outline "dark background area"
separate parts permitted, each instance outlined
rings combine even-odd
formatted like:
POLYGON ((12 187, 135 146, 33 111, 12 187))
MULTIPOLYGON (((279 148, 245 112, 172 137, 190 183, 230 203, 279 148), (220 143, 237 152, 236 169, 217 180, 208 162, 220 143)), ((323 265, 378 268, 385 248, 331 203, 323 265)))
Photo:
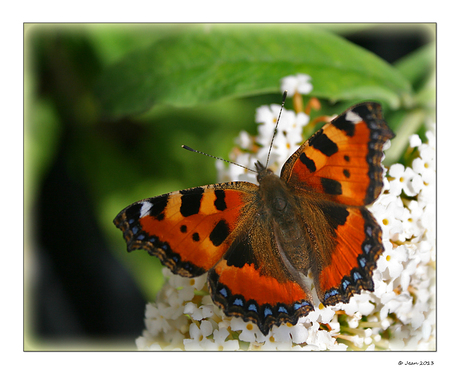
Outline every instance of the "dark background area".
MULTIPOLYGON (((157 260, 143 257, 144 253, 127 255, 124 241, 111 222, 116 213, 130 203, 148 196, 132 190, 138 176, 147 175, 142 192, 147 191, 149 182, 167 180, 161 188, 154 184, 151 195, 213 182, 214 163, 200 158, 191 169, 184 159, 192 156, 183 154, 172 140, 183 139, 182 143, 196 145, 201 137, 210 137, 213 143, 221 141, 224 150, 229 150, 240 129, 255 128, 253 117, 258 104, 276 102, 278 95, 271 101, 266 97, 244 99, 237 103, 248 110, 240 113, 238 127, 228 130, 231 136, 219 128, 214 133, 216 117, 207 117, 206 108, 178 109, 174 122, 158 113, 151 118, 146 114, 113 122, 99 117, 91 90, 103 69, 132 49, 140 48, 163 35, 154 29, 135 45, 130 45, 133 35, 124 39, 123 32, 119 30, 119 55, 101 57, 101 53, 91 34, 84 30, 70 31, 61 28, 45 32, 33 32, 25 35, 25 48, 30 62, 25 74, 26 102, 29 88, 34 100, 44 104, 30 111, 29 116, 39 116, 50 128, 32 146, 46 150, 40 160, 29 163, 27 155, 31 148, 25 143, 26 163, 25 167, 26 191, 26 209, 30 209, 29 232, 31 238, 25 250, 25 263, 33 263, 32 277, 26 270, 29 325, 27 330, 31 337, 30 346, 40 350, 40 343, 58 344, 62 341, 85 341, 100 340, 125 343, 127 348, 135 348, 134 341, 143 331, 145 306, 161 285, 161 266, 157 260), (149 294, 135 275, 139 265, 125 262, 124 257, 131 256, 151 260, 149 267, 157 284, 149 294), (129 190, 126 199, 119 200, 111 213, 103 210, 111 200, 107 196, 118 196, 129 190), (199 128, 186 127, 198 117, 203 117, 199 128), (163 147, 173 149, 172 156, 164 156, 163 147), (145 146, 146 141, 163 145, 158 148, 145 146)), ((380 32, 378 26, 374 30, 356 28, 341 34, 348 40, 365 48, 392 63, 429 42, 425 33, 416 28, 404 31, 380 32)), ((41 155, 39 150, 31 154, 41 155)))

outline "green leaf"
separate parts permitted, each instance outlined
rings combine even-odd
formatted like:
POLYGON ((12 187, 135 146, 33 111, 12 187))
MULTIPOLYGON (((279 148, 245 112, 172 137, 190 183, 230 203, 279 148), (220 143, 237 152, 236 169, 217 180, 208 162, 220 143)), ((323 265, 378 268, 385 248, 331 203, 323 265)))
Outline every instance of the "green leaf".
POLYGON ((431 72, 435 69, 436 58, 435 57, 436 52, 435 49, 436 48, 434 43, 429 43, 421 48, 399 60, 395 65, 395 66, 410 83, 415 84, 427 76, 431 72))
POLYGON ((99 80, 96 91, 101 102, 103 114, 115 118, 141 113, 149 109, 158 102, 178 106, 191 106, 216 100, 261 94, 279 92, 281 78, 292 74, 303 73, 311 76, 314 89, 312 95, 334 101, 347 99, 352 100, 371 99, 384 101, 394 108, 399 107, 402 98, 411 94, 410 84, 397 70, 371 53, 337 36, 307 25, 215 25, 190 30, 161 39, 147 48, 131 54, 106 70, 99 80))
POLYGON ((431 117, 433 122, 435 117, 436 97, 436 47, 434 43, 430 43, 414 52, 397 62, 395 66, 412 84, 414 93, 413 98, 413 107, 417 106, 425 108, 427 110, 427 114, 431 117))

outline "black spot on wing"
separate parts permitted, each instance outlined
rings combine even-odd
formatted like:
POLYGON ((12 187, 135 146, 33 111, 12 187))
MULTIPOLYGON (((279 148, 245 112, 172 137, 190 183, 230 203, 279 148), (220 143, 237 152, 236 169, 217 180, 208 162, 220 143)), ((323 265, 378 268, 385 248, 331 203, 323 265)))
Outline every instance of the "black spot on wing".
MULTIPOLYGON (((167 195, 163 195, 150 199, 149 201, 152 205, 152 206, 149 210, 149 214, 154 217, 158 220, 160 221, 164 219, 164 212, 168 202, 169 196, 169 194, 165 194, 167 195)), ((141 206, 143 205, 139 205, 139 209, 141 206)))
POLYGON ((336 143, 329 139, 329 137, 325 134, 324 133, 323 129, 319 129, 309 140, 309 145, 320 151, 322 153, 327 156, 331 156, 337 152, 338 152, 338 148, 336 143))
POLYGON ((331 224, 334 229, 336 229, 340 226, 345 224, 349 215, 347 208, 337 204, 331 204, 322 206, 321 205, 321 209, 326 217, 328 222, 331 224))
POLYGON ((342 187, 341 183, 335 180, 327 178, 321 178, 321 183, 325 193, 333 195, 341 195, 342 193, 342 187))
POLYGON ((314 160, 311 159, 304 154, 306 153, 302 153, 299 158, 303 165, 304 164, 306 166, 309 171, 313 173, 314 172, 316 171, 316 166, 314 160))
POLYGON ((225 220, 220 220, 211 232, 209 236, 210 239, 214 246, 219 246, 225 241, 228 236, 230 232, 229 226, 225 220))
POLYGON ((370 129, 381 129, 382 127, 381 123, 383 120, 381 112, 381 108, 379 104, 375 103, 365 103, 356 106, 351 110, 355 113, 365 122, 370 129))
POLYGON ((228 266, 233 266, 241 268, 248 264, 254 264, 256 269, 259 268, 255 257, 253 248, 249 241, 248 237, 240 240, 238 239, 233 243, 227 252, 224 256, 228 266))
POLYGON ((201 200, 204 192, 204 189, 200 187, 192 189, 180 191, 181 195, 181 204, 180 211, 183 216, 186 217, 199 213, 200 208, 201 204, 201 200))
POLYGON ((217 210, 222 211, 223 211, 228 208, 227 207, 225 200, 225 191, 223 190, 215 190, 214 193, 216 197, 214 204, 217 210))
POLYGON ((343 114, 331 121, 331 124, 335 126, 337 128, 345 132, 347 136, 351 137, 354 135, 355 131, 355 125, 354 123, 347 120, 346 119, 346 113, 349 113, 347 112, 343 114))

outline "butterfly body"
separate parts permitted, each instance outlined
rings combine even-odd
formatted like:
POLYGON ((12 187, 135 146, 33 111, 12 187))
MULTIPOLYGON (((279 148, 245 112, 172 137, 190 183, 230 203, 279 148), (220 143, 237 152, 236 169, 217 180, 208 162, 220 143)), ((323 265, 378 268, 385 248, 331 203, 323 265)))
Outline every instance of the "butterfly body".
POLYGON ((258 185, 247 182, 230 182, 210 185, 174 192, 134 203, 119 213, 113 223, 123 231, 129 250, 144 249, 156 256, 176 274, 192 278, 208 271, 208 284, 213 301, 229 316, 241 316, 244 320, 256 322, 263 334, 267 334, 272 326, 287 322, 294 323, 314 309, 311 291, 307 281, 308 271, 312 274, 316 292, 323 304, 328 305, 349 301, 350 297, 364 289, 373 291, 372 275, 378 256, 382 253, 381 229, 365 205, 372 203, 382 190, 382 147, 386 140, 394 136, 382 118, 380 105, 376 103, 363 103, 349 109, 318 131, 289 158, 278 176, 258 162, 256 166, 258 185))

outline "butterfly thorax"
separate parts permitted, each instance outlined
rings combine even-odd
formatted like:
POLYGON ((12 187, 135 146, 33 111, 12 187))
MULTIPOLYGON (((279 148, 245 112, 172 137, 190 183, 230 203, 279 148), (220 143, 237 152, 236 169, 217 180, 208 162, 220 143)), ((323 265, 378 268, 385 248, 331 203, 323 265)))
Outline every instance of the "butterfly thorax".
POLYGON ((258 172, 259 190, 259 194, 261 201, 261 215, 270 227, 274 235, 274 239, 279 252, 280 257, 290 271, 296 269, 301 271, 308 268, 308 258, 305 254, 306 245, 309 241, 305 236, 305 229, 302 225, 301 216, 299 212, 299 207, 292 193, 283 179, 274 174, 271 170, 266 168, 261 164, 257 162, 256 167, 258 172))
POLYGON ((273 173, 273 171, 265 167, 260 162, 256 162, 256 166, 258 173, 257 177, 259 184, 259 191, 262 203, 268 215, 274 218, 278 217, 282 218, 287 213, 286 210, 292 208, 292 195, 289 193, 288 188, 283 180, 273 173))

